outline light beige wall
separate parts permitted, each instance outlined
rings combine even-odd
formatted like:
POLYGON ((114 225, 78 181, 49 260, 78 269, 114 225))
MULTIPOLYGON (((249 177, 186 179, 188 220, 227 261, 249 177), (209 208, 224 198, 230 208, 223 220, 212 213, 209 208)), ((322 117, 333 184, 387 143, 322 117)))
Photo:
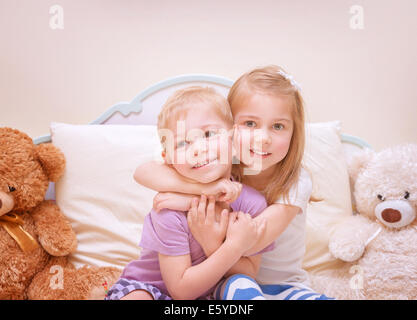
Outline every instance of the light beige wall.
POLYGON ((283 66, 302 85, 309 121, 342 120, 344 132, 362 137, 376 149, 403 142, 417 142, 416 120, 417 116, 417 65, 416 20, 417 0, 388 1, 370 0, 221 1, 151 0, 134 1, 54 0, 0 0, 0 125, 12 126, 25 131, 33 137, 48 133, 49 122, 89 123, 114 103, 132 99, 138 92, 160 80, 183 73, 208 73, 221 75, 234 79, 252 67, 271 63, 283 66), (64 29, 51 30, 49 7, 55 4, 62 6, 64 14, 64 29), (364 10, 364 30, 354 30, 349 27, 352 15, 349 10, 352 5, 361 5, 364 10))

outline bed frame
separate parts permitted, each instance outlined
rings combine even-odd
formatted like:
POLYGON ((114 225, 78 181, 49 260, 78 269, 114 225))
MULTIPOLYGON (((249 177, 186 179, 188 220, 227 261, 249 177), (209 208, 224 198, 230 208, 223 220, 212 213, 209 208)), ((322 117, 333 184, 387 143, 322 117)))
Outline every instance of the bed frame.
MULTIPOLYGON (((157 117, 162 106, 168 97, 175 91, 181 88, 193 85, 208 86, 215 88, 220 93, 226 96, 233 83, 230 79, 215 75, 201 74, 186 74, 167 79, 159 82, 149 87, 138 94, 129 102, 121 102, 114 105, 89 124, 102 124, 145 125, 156 125, 157 117)), ((346 159, 349 159, 354 154, 365 148, 373 149, 367 142, 360 138, 342 132, 341 138, 346 159)), ((36 138, 32 141, 36 144, 51 142, 51 135, 45 135, 36 138)), ((49 199, 55 199, 54 184, 51 182, 46 198, 49 199)))

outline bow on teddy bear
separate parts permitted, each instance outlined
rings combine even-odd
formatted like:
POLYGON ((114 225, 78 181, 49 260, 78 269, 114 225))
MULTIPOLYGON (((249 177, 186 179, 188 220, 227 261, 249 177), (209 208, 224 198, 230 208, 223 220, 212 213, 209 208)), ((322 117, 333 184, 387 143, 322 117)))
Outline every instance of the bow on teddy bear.
MULTIPOLYGON (((0 191, 0 227, 3 227, 8 234, 15 240, 23 252, 27 254, 33 250, 37 249, 39 245, 36 239, 28 232, 24 228, 24 221, 21 216, 15 213, 9 213, 14 209, 15 204, 13 196, 2 191, 0 191)), ((16 187, 8 186, 9 193, 16 191, 16 187)))
MULTIPOLYGON (((28 253, 35 249, 39 247, 39 245, 35 238, 23 228, 24 223, 23 219, 19 216, 15 214, 8 214, 10 213, 0 216, 0 224, 17 243, 24 253, 28 253)), ((0 201, 0 211, 3 206, 1 198, 0 201)))

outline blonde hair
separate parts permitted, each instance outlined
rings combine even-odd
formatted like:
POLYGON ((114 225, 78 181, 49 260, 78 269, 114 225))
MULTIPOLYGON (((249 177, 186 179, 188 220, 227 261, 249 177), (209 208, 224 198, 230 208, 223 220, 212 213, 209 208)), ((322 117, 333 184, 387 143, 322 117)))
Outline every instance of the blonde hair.
MULTIPOLYGON (((167 100, 163 106, 158 116, 157 130, 169 128, 171 122, 177 120, 181 114, 188 112, 199 103, 204 103, 210 106, 220 117, 225 123, 231 126, 233 125, 233 118, 230 107, 227 100, 213 88, 196 86, 192 86, 175 91, 167 100)), ((161 143, 164 144, 163 140, 165 136, 160 134, 161 143)))
MULTIPOLYGON (((293 132, 288 152, 284 159, 277 163, 272 178, 266 187, 262 190, 267 200, 268 204, 273 204, 281 195, 288 199, 289 189, 298 181, 305 144, 304 103, 301 95, 297 87, 293 85, 283 69, 274 65, 270 65, 265 67, 255 69, 242 75, 233 85, 229 92, 228 99, 233 115, 239 100, 244 98, 251 94, 258 92, 269 95, 284 96, 290 98, 292 102, 291 111, 293 122, 293 132)), ((242 175, 243 169, 242 165, 233 166, 233 174, 237 180, 242 181, 242 175)))

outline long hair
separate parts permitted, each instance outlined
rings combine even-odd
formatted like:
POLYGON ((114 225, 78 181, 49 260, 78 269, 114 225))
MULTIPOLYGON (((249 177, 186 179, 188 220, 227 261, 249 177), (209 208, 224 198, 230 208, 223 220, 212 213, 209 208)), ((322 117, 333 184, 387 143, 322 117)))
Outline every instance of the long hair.
MULTIPOLYGON (((235 114, 239 100, 244 98, 253 93, 260 92, 264 94, 289 97, 292 102, 291 111, 293 123, 293 132, 288 152, 282 161, 277 162, 272 178, 262 191, 269 205, 273 203, 280 197, 288 198, 289 190, 298 180, 304 151, 305 141, 305 127, 304 104, 303 100, 298 88, 294 85, 289 77, 285 77, 286 73, 282 68, 274 65, 270 65, 265 67, 255 69, 242 75, 233 85, 228 94, 228 99, 233 115, 235 114)), ((243 169, 243 164, 238 164, 233 166, 232 172, 234 176, 238 181, 242 181, 243 169)))

